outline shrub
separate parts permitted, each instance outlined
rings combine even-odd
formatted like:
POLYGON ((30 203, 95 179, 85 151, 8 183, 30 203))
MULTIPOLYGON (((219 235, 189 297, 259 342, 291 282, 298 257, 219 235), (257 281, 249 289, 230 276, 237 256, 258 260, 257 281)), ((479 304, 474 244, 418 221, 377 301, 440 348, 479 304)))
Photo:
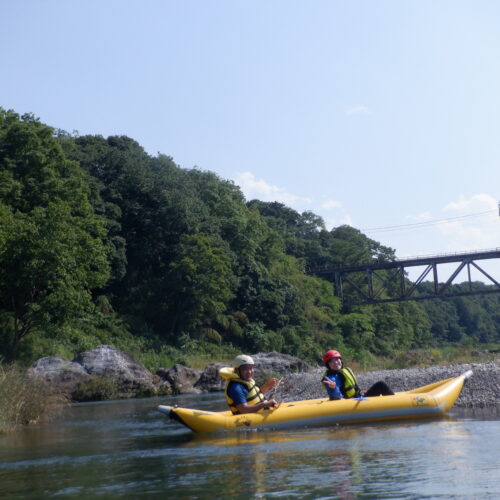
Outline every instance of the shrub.
POLYGON ((62 407, 62 403, 67 402, 67 399, 63 396, 54 392, 46 383, 36 379, 27 377, 17 366, 12 365, 4 367, 0 366, 0 434, 8 432, 12 430, 19 425, 25 425, 36 422, 43 416, 49 416, 53 414, 62 407))
POLYGON ((109 377, 93 376, 87 381, 79 384, 72 394, 72 399, 79 402, 98 401, 116 399, 119 397, 119 389, 117 380, 109 377))

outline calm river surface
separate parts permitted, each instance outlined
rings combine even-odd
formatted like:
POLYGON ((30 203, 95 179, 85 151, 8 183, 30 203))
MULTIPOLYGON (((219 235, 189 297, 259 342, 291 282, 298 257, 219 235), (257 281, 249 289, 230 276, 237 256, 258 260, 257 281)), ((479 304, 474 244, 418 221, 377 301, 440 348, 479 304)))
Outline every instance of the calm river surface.
POLYGON ((496 411, 477 411, 453 409, 445 419, 408 422, 296 429, 285 431, 242 431, 210 436, 195 435, 156 411, 156 405, 163 403, 216 410, 225 409, 222 395, 188 396, 71 405, 50 423, 28 427, 10 435, 0 437, 0 499, 76 498, 81 499, 119 498, 134 499, 146 498, 207 499, 233 498, 382 499, 500 499, 500 413, 496 411))

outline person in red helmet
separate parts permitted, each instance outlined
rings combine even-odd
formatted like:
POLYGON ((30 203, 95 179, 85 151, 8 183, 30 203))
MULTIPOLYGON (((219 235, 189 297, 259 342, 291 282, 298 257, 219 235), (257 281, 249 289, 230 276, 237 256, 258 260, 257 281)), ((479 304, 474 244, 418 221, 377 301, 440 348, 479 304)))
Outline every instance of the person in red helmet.
POLYGON ((340 372, 342 365, 341 356, 339 352, 335 350, 328 350, 323 356, 323 362, 326 366, 327 370, 322 381, 328 393, 330 400, 338 400, 344 397, 340 388, 345 386, 345 379, 340 372))
POLYGON ((335 350, 327 350, 323 356, 323 362, 327 370, 324 375, 322 381, 328 393, 331 400, 336 400, 344 398, 360 397, 362 396, 367 397, 393 395, 395 394, 386 383, 382 381, 377 382, 366 391, 363 394, 358 384, 356 377, 350 368, 343 367, 341 354, 335 350))

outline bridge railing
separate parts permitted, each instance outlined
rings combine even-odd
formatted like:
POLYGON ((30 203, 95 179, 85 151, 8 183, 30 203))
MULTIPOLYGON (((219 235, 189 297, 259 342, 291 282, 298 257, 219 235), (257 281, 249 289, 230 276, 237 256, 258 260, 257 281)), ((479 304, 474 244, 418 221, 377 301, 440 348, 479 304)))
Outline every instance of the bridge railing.
POLYGON ((410 261, 414 260, 430 258, 439 257, 450 257, 468 255, 497 252, 500 252, 500 247, 494 247, 496 248, 482 249, 465 251, 461 251, 449 253, 433 254, 426 254, 413 256, 401 257, 400 258, 396 257, 394 261, 399 262, 410 261))

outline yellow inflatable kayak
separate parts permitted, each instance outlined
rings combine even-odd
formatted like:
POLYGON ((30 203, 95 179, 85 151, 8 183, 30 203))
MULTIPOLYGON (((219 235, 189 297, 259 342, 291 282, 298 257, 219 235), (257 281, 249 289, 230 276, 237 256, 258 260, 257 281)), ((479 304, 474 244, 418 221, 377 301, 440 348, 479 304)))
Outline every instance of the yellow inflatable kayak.
POLYGON ((339 423, 354 423, 390 420, 424 418, 441 416, 452 406, 458 397, 466 379, 473 375, 470 370, 458 376, 443 380, 405 392, 399 392, 391 396, 383 396, 355 399, 344 399, 333 401, 325 398, 283 403, 276 408, 247 414, 233 415, 230 411, 214 412, 161 405, 157 409, 195 432, 212 432, 220 430, 233 430, 251 428, 270 428, 275 429, 299 426, 327 425, 339 423))

